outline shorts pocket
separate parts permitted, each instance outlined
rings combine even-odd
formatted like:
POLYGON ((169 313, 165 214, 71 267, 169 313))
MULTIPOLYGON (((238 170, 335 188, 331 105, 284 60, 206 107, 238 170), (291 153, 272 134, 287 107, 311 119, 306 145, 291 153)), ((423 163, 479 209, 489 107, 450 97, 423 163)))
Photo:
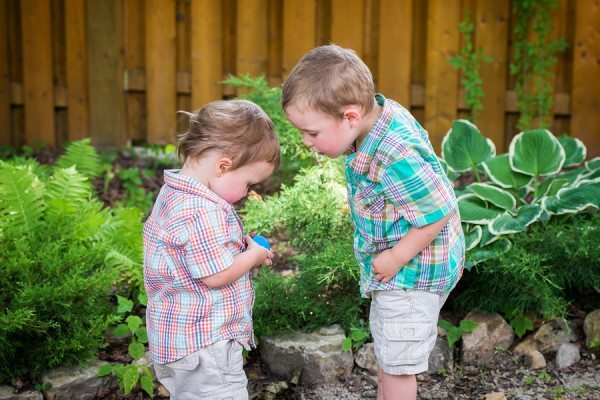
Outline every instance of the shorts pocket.
POLYGON ((167 367, 174 369, 191 371, 196 369, 199 364, 199 355, 197 351, 196 351, 180 359, 170 363, 166 364, 167 367))
POLYGON ((243 354, 242 356, 243 347, 235 340, 229 340, 218 343, 224 346, 220 351, 216 353, 217 365, 221 373, 226 384, 233 385, 247 385, 247 379, 243 367, 243 354))
POLYGON ((383 363, 387 365, 413 365, 422 363, 427 361, 429 351, 428 340, 431 328, 431 322, 427 320, 417 320, 393 319, 383 322, 383 326, 382 349, 381 354, 383 363))

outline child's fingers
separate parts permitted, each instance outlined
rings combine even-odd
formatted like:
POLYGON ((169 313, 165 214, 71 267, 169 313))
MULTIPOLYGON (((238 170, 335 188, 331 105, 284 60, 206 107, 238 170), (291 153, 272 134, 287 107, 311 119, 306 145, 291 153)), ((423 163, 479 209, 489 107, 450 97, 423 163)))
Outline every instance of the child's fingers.
POLYGON ((267 257, 270 259, 274 258, 274 253, 272 251, 268 250, 267 251, 267 257))

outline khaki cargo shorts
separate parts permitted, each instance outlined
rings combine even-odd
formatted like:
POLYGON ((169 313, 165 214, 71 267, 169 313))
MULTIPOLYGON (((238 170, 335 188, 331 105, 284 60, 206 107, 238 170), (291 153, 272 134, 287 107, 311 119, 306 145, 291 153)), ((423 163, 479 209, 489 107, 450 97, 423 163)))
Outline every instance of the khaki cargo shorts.
POLYGON ((156 374, 159 381, 170 393, 172 400, 248 400, 247 383, 247 378, 243 369, 242 345, 234 340, 222 340, 201 349, 179 360, 163 365, 154 363, 156 374))
POLYGON ((388 374, 397 375, 414 375, 428 370, 428 357, 433 349, 437 338, 437 324, 439 313, 448 296, 447 294, 442 296, 422 290, 402 289, 378 291, 371 292, 372 299, 369 318, 371 333, 373 337, 375 354, 381 369, 388 374))

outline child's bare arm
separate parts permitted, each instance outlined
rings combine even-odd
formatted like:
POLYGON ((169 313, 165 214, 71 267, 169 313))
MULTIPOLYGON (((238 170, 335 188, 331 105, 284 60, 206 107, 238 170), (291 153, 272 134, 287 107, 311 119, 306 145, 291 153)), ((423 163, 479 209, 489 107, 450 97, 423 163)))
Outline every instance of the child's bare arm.
POLYGON ((441 219, 433 223, 419 228, 414 227, 393 247, 382 252, 372 259, 372 271, 375 275, 376 279, 386 283, 407 263, 433 241, 453 214, 452 211, 441 219))
POLYGON ((246 238, 247 250, 233 257, 233 262, 229 268, 212 275, 204 277, 200 279, 205 285, 211 288, 219 288, 234 282, 251 269, 262 264, 271 265, 271 260, 274 256, 272 252, 258 245, 248 236, 246 238))

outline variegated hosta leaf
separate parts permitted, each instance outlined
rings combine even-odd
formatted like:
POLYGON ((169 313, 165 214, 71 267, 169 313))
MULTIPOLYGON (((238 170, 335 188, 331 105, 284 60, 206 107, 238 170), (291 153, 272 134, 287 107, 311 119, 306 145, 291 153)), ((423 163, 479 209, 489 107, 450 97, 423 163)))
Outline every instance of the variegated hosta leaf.
POLYGON ((536 200, 540 199, 547 196, 553 196, 562 188, 568 186, 570 182, 567 179, 557 178, 557 176, 549 176, 545 180, 541 182, 538 188, 538 195, 536 196, 536 200))
POLYGON ((442 143, 442 156, 450 168, 459 173, 474 169, 482 162, 494 156, 496 152, 495 146, 491 140, 486 138, 481 134, 476 126, 467 120, 460 119, 454 121, 452 127, 445 136, 442 143))
POLYGON ((556 174, 561 170, 565 160, 565 151, 556 137, 549 131, 544 129, 524 131, 514 137, 510 144, 509 151, 509 159, 511 167, 515 171, 535 177, 556 174))
POLYGON ((542 207, 550 214, 559 214, 576 213, 589 208, 600 209, 600 182, 585 183, 583 181, 579 186, 560 189, 556 195, 542 199, 542 207))
POLYGON ((480 225, 476 225, 466 226, 463 223, 463 229, 465 240, 466 252, 472 249, 478 245, 481 239, 482 235, 482 228, 480 225))
POLYGON ((569 186, 573 186, 580 180, 585 178, 594 172, 588 170, 584 167, 580 167, 575 169, 559 173, 560 174, 554 175, 555 179, 560 179, 567 180, 569 186))
POLYGON ((585 168, 589 170, 590 171, 595 171, 600 170, 600 157, 597 157, 587 161, 585 164, 585 168))
POLYGON ((493 220, 489 225, 490 234, 501 235, 522 232, 531 224, 539 219, 543 211, 539 205, 535 204, 531 204, 520 207, 518 210, 516 217, 509 213, 505 213, 493 220))
POLYGON ((496 206, 489 205, 483 200, 472 194, 467 194, 460 197, 458 200, 460 215, 463 222, 482 225, 486 225, 503 212, 504 210, 494 207, 496 206))
POLYGON ((477 247, 472 250, 466 254, 465 269, 470 270, 474 266, 479 263, 483 261, 487 260, 493 257, 498 256, 506 252, 510 249, 512 245, 510 241, 506 238, 502 238, 484 247, 477 247))
POLYGON ((490 232, 489 228, 489 224, 487 225, 483 225, 482 228, 482 236, 480 241, 479 244, 480 247, 483 247, 491 243, 492 243, 500 238, 500 236, 494 235, 490 232))
POLYGON ((497 185, 504 188, 522 188, 528 185, 532 180, 531 176, 519 173, 513 170, 510 165, 508 152, 507 153, 485 160, 482 165, 488 178, 497 185))
POLYGON ((567 136, 559 136, 558 139, 565 152, 566 158, 562 168, 564 168, 581 164, 585 159, 587 150, 585 145, 581 140, 567 136))
POLYGON ((470 191, 480 198, 496 206, 505 210, 513 210, 516 206, 516 199, 511 193, 487 183, 473 183, 467 187, 470 191))

